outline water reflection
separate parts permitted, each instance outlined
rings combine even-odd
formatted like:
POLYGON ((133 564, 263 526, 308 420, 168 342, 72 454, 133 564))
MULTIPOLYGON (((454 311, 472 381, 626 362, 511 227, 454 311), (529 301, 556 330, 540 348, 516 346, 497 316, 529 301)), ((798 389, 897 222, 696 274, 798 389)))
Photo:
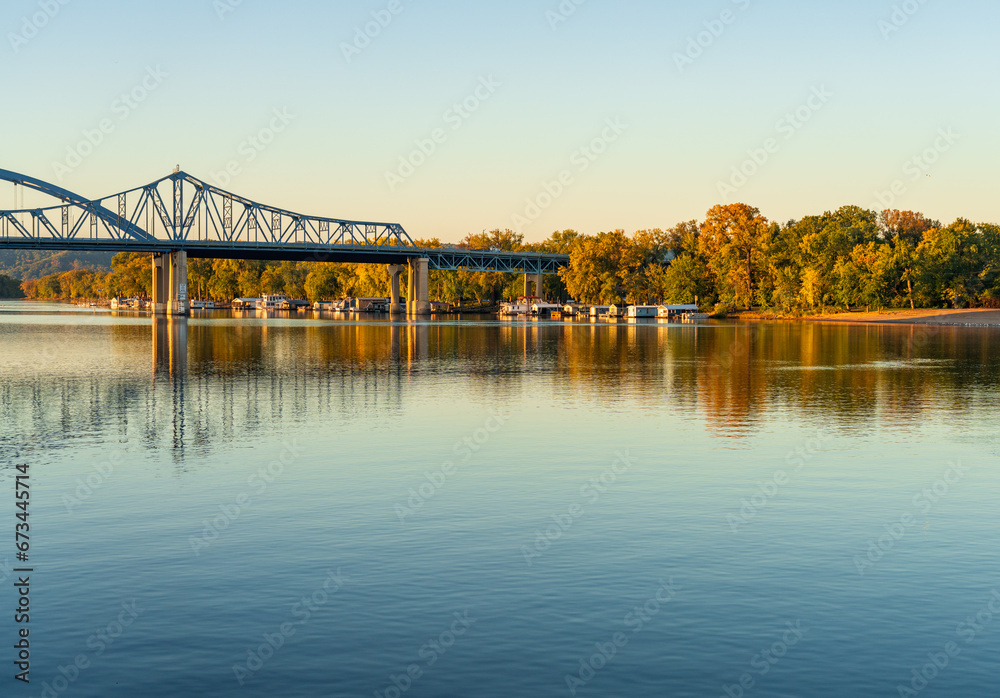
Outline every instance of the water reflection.
POLYGON ((154 376, 165 374, 172 378, 183 378, 186 372, 188 351, 188 318, 160 317, 153 317, 152 322, 152 340, 153 370, 154 376))
POLYGON ((792 415, 825 423, 915 425, 931 410, 959 413, 983 402, 995 403, 999 363, 992 348, 999 331, 989 328, 824 325, 803 323, 674 325, 465 321, 444 323, 343 322, 294 319, 167 319, 112 321, 96 316, 53 318, 45 325, 7 315, 0 324, 0 415, 4 434, 33 434, 40 442, 59 443, 57 435, 111 430, 123 435, 138 429, 147 448, 208 449, 270 424, 333 418, 344 422, 394 414, 422 391, 445 394, 460 387, 498 402, 530 393, 553 395, 567 402, 594 401, 609 409, 622 402, 701 421, 707 434, 737 441, 758 431, 763 423, 792 415), (135 368, 152 356, 153 380, 135 368))

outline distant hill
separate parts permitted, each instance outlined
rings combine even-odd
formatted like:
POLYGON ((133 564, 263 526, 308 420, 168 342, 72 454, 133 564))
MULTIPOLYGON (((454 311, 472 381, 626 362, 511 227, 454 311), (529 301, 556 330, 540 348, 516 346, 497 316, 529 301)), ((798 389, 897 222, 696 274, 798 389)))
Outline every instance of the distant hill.
POLYGON ((54 253, 30 250, 0 250, 0 273, 21 280, 36 279, 50 274, 84 268, 104 272, 110 271, 113 253, 97 252, 82 252, 64 251, 54 253))

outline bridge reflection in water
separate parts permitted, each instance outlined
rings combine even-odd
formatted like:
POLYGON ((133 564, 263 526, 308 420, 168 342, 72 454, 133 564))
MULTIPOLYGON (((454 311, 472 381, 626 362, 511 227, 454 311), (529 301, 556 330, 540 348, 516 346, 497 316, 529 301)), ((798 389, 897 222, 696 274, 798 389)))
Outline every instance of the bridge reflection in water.
POLYGON ((596 398, 611 414, 622 401, 701 423, 706 435, 740 446, 772 420, 787 414, 829 425, 881 422, 920 428, 933 413, 961 414, 969 403, 994 400, 1000 383, 1000 360, 995 351, 999 330, 984 328, 851 327, 794 323, 758 325, 652 326, 459 321, 440 323, 347 322, 219 317, 206 319, 67 317, 64 323, 0 320, 0 443, 45 443, 47 452, 75 446, 65 433, 100 434, 150 450, 178 451, 177 467, 197 467, 198 459, 181 459, 181 454, 223 452, 266 431, 291 429, 303 424, 328 433, 349 434, 375 420, 387 430, 406 431, 413 411, 435 410, 452 397, 536 409, 539 400, 568 405, 591 404, 596 398))
POLYGON ((152 348, 153 370, 154 376, 164 375, 174 378, 183 376, 187 369, 188 345, 188 319, 183 317, 154 316, 152 322, 152 348))
MULTIPOLYGON (((232 336, 233 326, 216 327, 198 324, 191 330, 187 317, 152 316, 152 365, 154 378, 184 379, 187 373, 189 350, 189 332, 193 332, 196 339, 194 350, 199 364, 210 358, 204 355, 206 351, 214 355, 216 348, 229 343, 225 339, 217 341, 219 332, 232 336)), ((428 358, 430 326, 426 324, 387 324, 366 327, 357 334, 370 334, 377 338, 360 341, 360 345, 367 356, 370 350, 381 359, 392 361, 400 368, 411 369, 428 358), (383 335, 388 335, 388 342, 379 341, 383 335)), ((230 361, 242 355, 243 360, 261 361, 268 338, 268 326, 255 325, 260 337, 247 337, 248 341, 231 345, 225 353, 230 361)), ((279 335, 288 327, 280 327, 270 334, 279 335)), ((294 362, 294 357, 287 360, 294 362)))

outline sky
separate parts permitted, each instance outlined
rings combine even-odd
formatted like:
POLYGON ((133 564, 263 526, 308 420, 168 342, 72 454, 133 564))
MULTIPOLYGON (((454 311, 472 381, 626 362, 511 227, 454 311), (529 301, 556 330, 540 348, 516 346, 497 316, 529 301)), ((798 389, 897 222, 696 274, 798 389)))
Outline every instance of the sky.
MULTIPOLYGON (((537 242, 558 230, 597 231, 665 228, 703 216, 712 206, 740 201, 758 207, 768 219, 784 222, 848 205, 917 210, 946 224, 961 216, 977 222, 1000 222, 995 186, 1000 95, 995 86, 1000 60, 994 32, 1000 18, 1000 4, 976 0, 838 0, 714 0, 710 2, 555 0, 490 2, 446 0, 315 1, 193 0, 147 3, 106 0, 6 0, 0 9, 0 68, 5 86, 0 167, 43 179, 88 197, 100 197, 156 180, 180 165, 185 172, 257 201, 311 215, 401 223, 411 237, 456 242, 471 232, 510 228, 537 242)), ((0 208, 13 208, 13 187, 0 184, 0 208)))

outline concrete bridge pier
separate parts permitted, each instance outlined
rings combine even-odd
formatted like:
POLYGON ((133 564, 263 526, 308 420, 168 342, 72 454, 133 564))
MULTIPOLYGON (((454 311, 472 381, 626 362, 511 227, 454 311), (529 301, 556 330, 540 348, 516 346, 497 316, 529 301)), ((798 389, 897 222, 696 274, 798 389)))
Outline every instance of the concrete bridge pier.
POLYGON ((410 258, 409 263, 408 314, 418 316, 429 315, 431 309, 429 299, 429 258, 410 258))
POLYGON ((152 309, 155 314, 164 314, 178 316, 188 316, 189 308, 187 285, 187 251, 182 251, 153 256, 153 296, 152 309))
POLYGON ((528 297, 535 296, 544 299, 544 276, 541 274, 525 274, 524 296, 528 297), (534 290, 532 287, 534 284, 534 290))
POLYGON ((165 315, 167 311, 168 282, 169 278, 168 267, 166 263, 166 255, 154 255, 152 262, 152 304, 151 309, 155 315, 165 315))
POLYGON ((391 293, 390 300, 390 314, 394 314, 398 315, 406 312, 404 305, 399 302, 400 298, 400 275, 407 268, 403 265, 389 265, 388 269, 390 276, 391 293))

